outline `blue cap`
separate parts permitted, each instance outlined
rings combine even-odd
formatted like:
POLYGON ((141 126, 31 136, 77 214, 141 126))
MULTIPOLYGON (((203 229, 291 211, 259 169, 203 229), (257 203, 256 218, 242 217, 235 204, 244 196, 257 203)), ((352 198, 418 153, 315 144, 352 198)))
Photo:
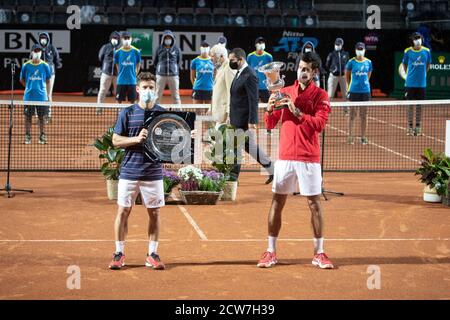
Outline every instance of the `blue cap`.
POLYGON ((122 38, 127 37, 131 37, 131 33, 128 31, 123 31, 122 30, 121 35, 122 38))
POLYGON ((364 43, 363 42, 359 42, 355 45, 355 49, 357 49, 362 50, 366 48, 364 43))
POLYGON ((222 44, 226 44, 227 42, 227 38, 224 36, 219 36, 218 39, 218 43, 222 44))
POLYGON ((43 50, 42 46, 38 44, 34 44, 31 48, 31 51, 39 50, 41 51, 43 50))

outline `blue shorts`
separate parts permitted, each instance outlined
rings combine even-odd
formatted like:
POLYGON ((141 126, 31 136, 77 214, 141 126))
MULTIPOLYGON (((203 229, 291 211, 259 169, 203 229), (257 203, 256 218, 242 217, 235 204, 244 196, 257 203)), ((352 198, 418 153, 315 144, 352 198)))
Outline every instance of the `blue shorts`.
POLYGON ((31 118, 32 116, 36 114, 40 117, 48 116, 49 112, 49 107, 47 106, 39 106, 29 105, 25 105, 24 110, 24 114, 27 118, 31 118))
POLYGON ((204 101, 211 100, 212 98, 212 91, 200 90, 193 90, 193 94, 192 96, 194 100, 204 101))

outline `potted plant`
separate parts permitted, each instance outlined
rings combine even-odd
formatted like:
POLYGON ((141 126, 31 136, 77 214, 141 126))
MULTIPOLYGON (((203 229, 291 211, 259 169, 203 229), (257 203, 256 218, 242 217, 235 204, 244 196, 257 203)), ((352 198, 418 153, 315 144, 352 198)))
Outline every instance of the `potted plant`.
POLYGON ((105 178, 107 183, 107 189, 108 199, 112 200, 117 199, 118 186, 118 182, 120 171, 120 166, 124 158, 125 153, 124 149, 118 148, 115 147, 112 142, 112 137, 114 132, 114 128, 110 126, 101 138, 96 138, 94 145, 95 148, 100 151, 99 158, 102 160, 101 171, 105 178))
POLYGON ((443 197, 448 198, 449 194, 448 186, 450 175, 450 158, 441 153, 433 153, 431 149, 427 148, 421 156, 422 161, 421 166, 417 169, 415 174, 420 176, 419 180, 426 185, 424 189, 424 193, 423 200, 429 202, 441 202, 443 197))
POLYGON ((240 157, 239 158, 235 151, 238 142, 238 138, 236 135, 235 127, 228 124, 221 124, 218 128, 213 127, 208 130, 209 139, 206 139, 210 146, 210 150, 205 152, 205 156, 211 161, 211 165, 218 171, 224 175, 225 181, 223 192, 222 200, 236 201, 238 183, 237 178, 230 173, 240 157))
POLYGON ((203 171, 191 165, 179 169, 178 174, 180 181, 181 188, 179 189, 181 198, 185 204, 206 205, 211 205, 216 204, 222 195, 222 192, 225 181, 223 174, 215 171, 203 171))
POLYGON ((171 193, 173 188, 180 183, 180 179, 176 173, 172 171, 169 171, 164 168, 163 169, 163 180, 164 188, 165 200, 167 200, 171 193))

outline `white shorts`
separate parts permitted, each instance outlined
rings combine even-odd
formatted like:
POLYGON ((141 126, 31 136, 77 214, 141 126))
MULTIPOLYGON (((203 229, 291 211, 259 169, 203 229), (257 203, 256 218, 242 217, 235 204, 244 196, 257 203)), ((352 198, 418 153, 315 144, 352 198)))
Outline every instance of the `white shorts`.
POLYGON ((143 204, 146 208, 157 208, 161 207, 165 205, 163 180, 149 181, 136 181, 121 179, 119 179, 118 188, 118 198, 117 205, 124 207, 129 208, 133 206, 139 192, 141 193, 142 200, 143 204))
POLYGON ((298 184, 300 190, 300 194, 303 196, 311 196, 320 195, 322 192, 322 186, 321 167, 319 163, 311 163, 289 160, 276 160, 274 167, 274 178, 272 187, 272 191, 277 194, 291 194, 297 191, 296 189, 298 184))

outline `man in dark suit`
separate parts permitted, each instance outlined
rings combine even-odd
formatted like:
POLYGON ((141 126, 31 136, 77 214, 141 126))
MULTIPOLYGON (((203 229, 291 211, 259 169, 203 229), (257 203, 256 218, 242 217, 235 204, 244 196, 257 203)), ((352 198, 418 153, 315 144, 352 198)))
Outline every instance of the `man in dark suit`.
MULTIPOLYGON (((258 78, 255 72, 248 65, 246 61, 246 54, 244 50, 240 48, 234 48, 229 55, 229 60, 230 68, 238 71, 232 83, 230 92, 231 96, 230 101, 230 124, 236 127, 237 131, 243 132, 249 137, 245 139, 245 151, 249 154, 268 171, 269 177, 265 184, 271 183, 273 179, 273 167, 270 159, 259 147, 256 142, 256 132, 258 120, 258 78)), ((231 176, 238 179, 241 168, 240 163, 236 164, 231 172, 231 176)), ((237 148, 238 155, 242 153, 243 144, 239 146, 239 142, 237 148)))

